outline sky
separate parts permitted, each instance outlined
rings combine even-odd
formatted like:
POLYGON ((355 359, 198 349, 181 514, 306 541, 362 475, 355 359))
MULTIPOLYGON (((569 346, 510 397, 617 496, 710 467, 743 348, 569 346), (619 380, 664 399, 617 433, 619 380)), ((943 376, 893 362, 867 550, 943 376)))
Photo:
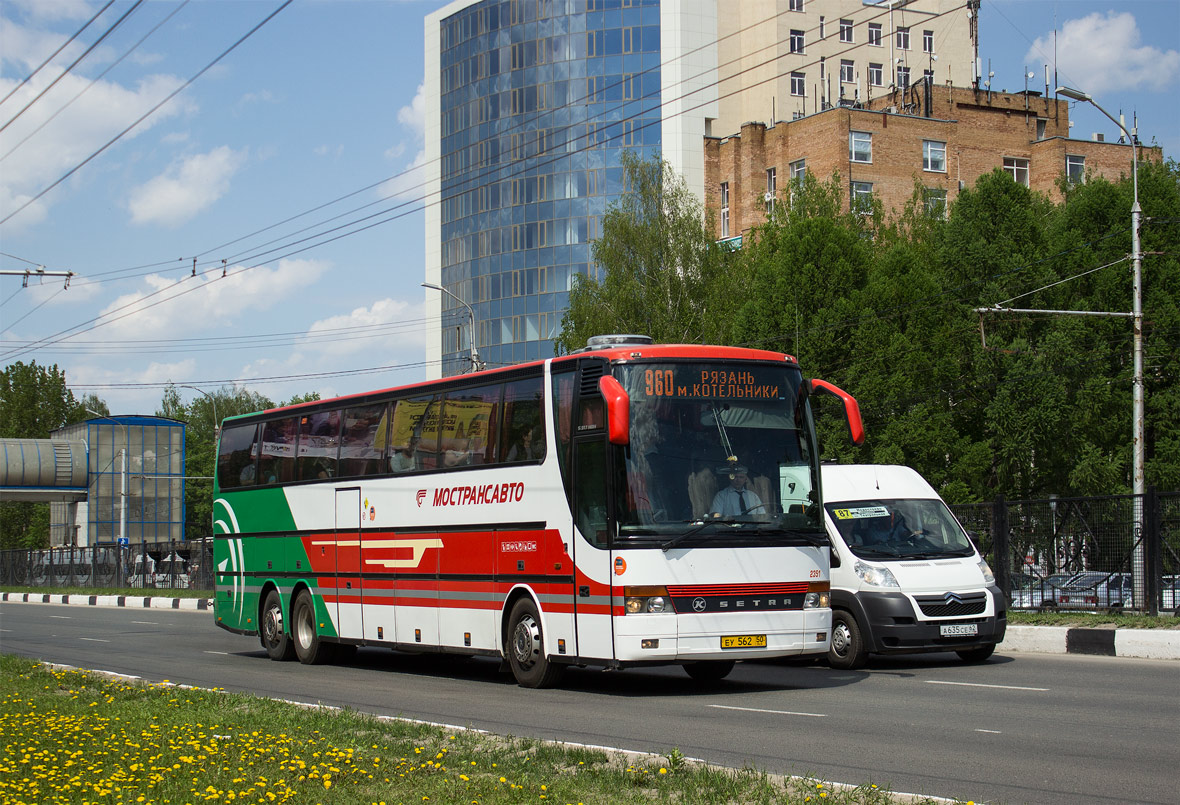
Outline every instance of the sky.
MULTIPOLYGON (((167 382, 176 383, 185 401, 225 385, 240 385, 279 401, 315 390, 326 398, 425 379, 424 216, 422 209, 424 16, 445 4, 436 0, 265 0, 114 1, 78 35, 108 0, 0 0, 0 172, 0 272, 74 272, 72 279, 0 276, 0 366, 19 361, 61 366, 75 395, 97 393, 115 414, 155 413, 167 382)), ((1059 84, 1085 90, 1112 115, 1137 115, 1140 141, 1163 146, 1165 158, 1180 156, 1180 106, 1175 99, 1180 67, 1180 4, 1172 0, 982 0, 980 57, 995 90, 1044 89, 1046 63, 1059 84)), ((1073 137, 1118 139, 1116 126, 1084 102, 1072 107, 1073 137)))

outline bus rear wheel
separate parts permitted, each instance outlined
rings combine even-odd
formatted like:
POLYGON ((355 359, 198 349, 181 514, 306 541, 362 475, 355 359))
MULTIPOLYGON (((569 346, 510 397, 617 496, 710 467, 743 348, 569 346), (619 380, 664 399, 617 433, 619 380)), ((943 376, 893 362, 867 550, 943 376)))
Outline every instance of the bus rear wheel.
POLYGON ((304 589, 296 598, 292 613, 292 633, 295 653, 302 664, 319 664, 329 661, 332 647, 321 640, 317 632, 314 603, 311 594, 304 589))
POLYGON ((549 661, 544 650, 544 638, 539 613, 531 599, 522 598, 513 607, 510 613, 507 652, 509 665, 518 684, 523 687, 534 688, 552 687, 562 675, 563 668, 549 661))
POLYGON ((277 661, 290 661, 295 655, 295 648, 293 642, 285 630, 284 617, 281 598, 277 590, 271 589, 265 597, 261 616, 259 634, 261 644, 271 659, 277 661))

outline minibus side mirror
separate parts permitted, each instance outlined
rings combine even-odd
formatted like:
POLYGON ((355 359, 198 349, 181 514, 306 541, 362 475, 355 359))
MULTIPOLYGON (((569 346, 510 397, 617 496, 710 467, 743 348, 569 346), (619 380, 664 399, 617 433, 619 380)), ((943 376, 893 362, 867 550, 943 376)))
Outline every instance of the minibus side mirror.
POLYGON ((629 445, 629 396, 618 380, 612 376, 606 375, 599 379, 599 389, 605 401, 607 414, 607 422, 608 436, 610 443, 618 445, 629 445))

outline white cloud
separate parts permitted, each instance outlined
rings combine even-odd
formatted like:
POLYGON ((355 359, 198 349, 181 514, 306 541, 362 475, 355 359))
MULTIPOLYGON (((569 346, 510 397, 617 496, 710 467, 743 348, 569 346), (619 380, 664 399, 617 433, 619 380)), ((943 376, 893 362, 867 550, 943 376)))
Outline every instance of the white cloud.
POLYGON ((368 307, 359 307, 350 312, 317 321, 309 327, 303 345, 304 349, 334 356, 359 352, 373 354, 386 353, 390 341, 396 341, 399 348, 425 345, 424 310, 422 305, 388 298, 375 301, 368 307))
MULTIPOLYGON (((1139 89, 1157 91, 1174 91, 1175 76, 1180 72, 1180 50, 1163 50, 1141 43, 1141 34, 1134 16, 1130 13, 1109 11, 1105 14, 1094 13, 1082 18, 1065 21, 1056 41, 1057 69, 1062 78, 1076 83, 1078 88, 1096 97, 1116 89, 1124 90, 1139 89)), ((1025 62, 1036 63, 1054 52, 1052 34, 1036 39, 1026 55, 1025 62)))
POLYGON ((329 264, 322 260, 280 260, 276 268, 259 267, 244 271, 238 266, 231 267, 224 278, 216 271, 193 278, 178 279, 156 275, 145 276, 143 289, 119 297, 102 311, 99 328, 95 330, 93 337, 100 340, 176 338, 192 333, 204 334, 216 330, 239 332, 234 326, 242 314, 265 310, 292 296, 303 294, 328 270, 329 264))
MULTIPOLYGON (((168 75, 148 76, 132 87, 101 81, 87 87, 89 80, 70 73, 63 77, 50 95, 34 104, 0 135, 0 217, 6 216, 91 156, 116 135, 183 83, 181 79, 168 75), (69 99, 78 96, 74 102, 50 120, 65 101, 50 103, 49 98, 69 99)), ((137 137, 161 122, 196 110, 196 104, 182 94, 173 99, 124 136, 124 141, 137 137)), ((47 68, 18 90, 4 107, 20 110, 60 73, 60 68, 47 68)), ((60 186, 9 223, 26 227, 42 219, 54 196, 66 190, 60 186)), ((0 78, 0 97, 12 90, 19 82, 15 79, 0 78)), ((95 162, 91 162, 76 175, 81 180, 94 174, 95 162)), ((107 151, 99 160, 110 158, 112 151, 107 151)))
POLYGON ((409 105, 401 107, 398 111, 397 116, 399 122, 414 133, 415 137, 420 141, 424 138, 425 124, 425 94, 424 83, 420 83, 417 88, 416 94, 409 105))
POLYGON ((21 11, 25 15, 34 19, 50 21, 80 19, 85 19, 93 15, 94 9, 88 4, 87 0, 7 0, 11 9, 21 11))
POLYGON ((229 190, 230 180, 245 161, 245 151, 234 151, 225 145, 207 153, 189 156, 173 163, 167 170, 134 190, 128 204, 133 223, 175 226, 188 220, 214 203, 229 190))

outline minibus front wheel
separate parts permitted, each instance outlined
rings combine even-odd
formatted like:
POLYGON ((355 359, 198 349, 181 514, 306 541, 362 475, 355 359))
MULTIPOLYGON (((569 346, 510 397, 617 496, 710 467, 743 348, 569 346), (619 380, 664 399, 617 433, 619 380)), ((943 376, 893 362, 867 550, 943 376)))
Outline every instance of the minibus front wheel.
POLYGON ((860 628, 853 614, 846 610, 834 610, 832 614, 832 634, 828 655, 829 665, 833 668, 844 670, 853 670, 861 668, 866 664, 868 655, 860 628))

